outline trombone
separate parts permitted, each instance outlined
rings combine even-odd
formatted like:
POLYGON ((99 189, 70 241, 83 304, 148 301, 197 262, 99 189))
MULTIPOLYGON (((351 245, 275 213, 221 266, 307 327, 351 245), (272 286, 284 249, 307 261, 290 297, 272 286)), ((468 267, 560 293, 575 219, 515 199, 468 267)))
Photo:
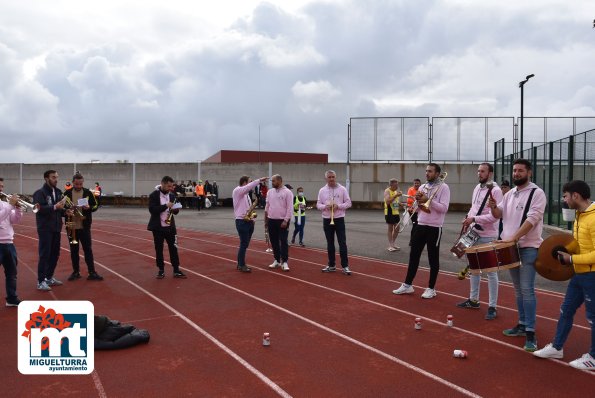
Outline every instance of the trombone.
MULTIPOLYGON (((19 208, 26 212, 30 210, 35 214, 39 211, 39 205, 37 204, 32 204, 22 199, 17 196, 18 200, 17 204, 19 208)), ((8 200, 12 199, 13 195, 5 194, 4 192, 0 192, 0 197, 4 197, 8 200)))
POLYGON ((431 202, 442 187, 444 181, 447 177, 447 172, 442 172, 438 177, 439 182, 438 182, 436 190, 432 193, 426 202, 418 205, 418 209, 421 210, 426 213, 430 214, 431 212, 430 208, 431 202))

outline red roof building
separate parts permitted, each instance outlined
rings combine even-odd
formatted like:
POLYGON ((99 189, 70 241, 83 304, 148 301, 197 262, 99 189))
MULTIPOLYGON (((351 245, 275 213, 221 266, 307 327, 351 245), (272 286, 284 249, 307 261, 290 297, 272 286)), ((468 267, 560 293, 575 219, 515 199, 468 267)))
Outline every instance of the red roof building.
POLYGON ((202 161, 205 163, 266 163, 270 162, 279 163, 328 163, 328 154, 308 153, 282 152, 246 151, 228 150, 222 150, 202 161))

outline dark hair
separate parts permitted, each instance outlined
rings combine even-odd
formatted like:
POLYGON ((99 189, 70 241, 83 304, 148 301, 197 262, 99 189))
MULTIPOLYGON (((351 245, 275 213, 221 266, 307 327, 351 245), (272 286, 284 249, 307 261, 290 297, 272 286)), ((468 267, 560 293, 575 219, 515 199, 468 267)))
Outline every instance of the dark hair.
POLYGON ((420 182, 422 181, 418 178, 416 178, 412 181, 417 182, 415 181, 420 182))
POLYGON ((0 181, 4 181, 5 180, 1 177, 0 176, 0 181))
POLYGON ((434 163, 428 163, 428 166, 430 166, 434 168, 435 172, 440 173, 441 173, 441 168, 438 164, 434 163))
POLYGON ((513 162, 513 166, 519 164, 524 165, 529 172, 530 170, 531 172, 532 168, 531 162, 525 159, 519 158, 521 159, 517 159, 513 162))
POLYGON ((173 183, 174 181, 172 177, 168 176, 164 176, 161 181, 161 183, 173 183))
POLYGON ((72 179, 73 183, 75 179, 76 180, 84 179, 83 175, 79 173, 77 173, 73 175, 72 179))
POLYGON ((503 180, 500 185, 501 187, 504 186, 510 187, 511 186, 509 181, 507 180, 503 180))
POLYGON ((479 165, 481 166, 487 166, 490 173, 493 173, 494 170, 493 165, 487 162, 484 162, 479 165))
POLYGON ((299 191, 301 189, 303 192, 303 187, 299 186, 301 187, 297 187, 296 191, 299 191))
POLYGON ((564 184, 562 191, 566 193, 577 193, 584 199, 590 199, 590 189, 589 185, 585 182, 581 180, 574 180, 564 184))
POLYGON ((44 172, 44 179, 49 178, 49 177, 51 174, 55 174, 57 172, 54 170, 48 170, 44 172))
POLYGON ((239 181, 239 185, 241 186, 248 182, 249 178, 250 177, 245 175, 241 177, 239 181))

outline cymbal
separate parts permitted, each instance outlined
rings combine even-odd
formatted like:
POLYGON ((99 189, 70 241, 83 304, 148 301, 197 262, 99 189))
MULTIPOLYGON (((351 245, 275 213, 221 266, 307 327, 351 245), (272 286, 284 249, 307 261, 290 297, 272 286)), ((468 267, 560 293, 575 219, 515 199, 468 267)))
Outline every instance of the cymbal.
POLYGON ((558 261, 557 252, 561 251, 574 254, 578 253, 579 249, 578 243, 571 234, 562 233, 550 236, 544 240, 538 250, 538 254, 535 266, 537 272, 544 278, 555 281, 564 281, 570 279, 574 274, 574 269, 572 265, 563 265, 558 261))

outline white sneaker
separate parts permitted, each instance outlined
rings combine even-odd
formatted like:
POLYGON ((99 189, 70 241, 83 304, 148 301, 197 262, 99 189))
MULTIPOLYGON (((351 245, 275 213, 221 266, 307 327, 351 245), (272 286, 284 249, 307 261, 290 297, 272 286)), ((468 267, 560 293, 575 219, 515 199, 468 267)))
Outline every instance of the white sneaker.
POLYGON ((58 280, 53 277, 49 279, 46 278, 46 282, 48 286, 58 286, 63 285, 63 282, 62 282, 58 280))
POLYGON ((570 362, 569 365, 577 369, 595 371, 595 358, 594 358, 588 353, 586 353, 580 358, 570 362))
POLYGON ((37 285, 37 289, 43 291, 50 291, 52 290, 50 286, 49 286, 45 280, 43 281, 38 283, 37 285))
POLYGON ((394 290, 393 289, 393 294, 401 295, 404 294, 413 294, 414 292, 414 288, 410 285, 403 283, 398 289, 394 290))
POLYGON ((550 343, 541 349, 533 352, 533 356, 534 355, 541 358, 554 358, 559 359, 563 358, 563 349, 558 350, 554 347, 552 343, 550 343))
POLYGON ((290 270, 287 262, 283 262, 281 266, 282 270, 286 272, 288 272, 290 270))
POLYGON ((280 265, 280 264, 276 259, 270 266, 269 264, 269 268, 273 269, 279 267, 280 265))
POLYGON ((437 294, 435 289, 428 288, 427 287, 421 297, 425 299, 430 299, 436 296, 437 294))

